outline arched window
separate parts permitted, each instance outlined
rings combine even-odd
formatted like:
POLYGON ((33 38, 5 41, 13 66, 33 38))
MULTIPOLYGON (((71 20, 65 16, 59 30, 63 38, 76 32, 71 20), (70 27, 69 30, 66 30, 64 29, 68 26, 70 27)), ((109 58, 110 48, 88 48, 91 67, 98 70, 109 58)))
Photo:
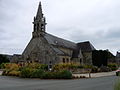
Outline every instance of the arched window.
POLYGON ((80 65, 82 63, 82 59, 80 59, 80 65))
POLYGON ((65 58, 63 58, 63 63, 65 63, 65 58))
POLYGON ((69 63, 69 59, 67 57, 66 61, 67 59, 67 63, 69 63))

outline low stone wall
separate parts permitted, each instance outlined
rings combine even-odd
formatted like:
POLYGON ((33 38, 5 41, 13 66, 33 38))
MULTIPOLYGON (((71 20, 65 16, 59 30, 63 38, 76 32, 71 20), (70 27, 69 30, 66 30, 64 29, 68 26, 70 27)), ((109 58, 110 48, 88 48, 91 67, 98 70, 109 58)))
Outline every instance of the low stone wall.
POLYGON ((90 69, 75 69, 73 70, 69 70, 74 74, 83 74, 88 73, 92 70, 90 69))
POLYGON ((1 76, 3 72, 3 71, 1 68, 0 73, 1 76))

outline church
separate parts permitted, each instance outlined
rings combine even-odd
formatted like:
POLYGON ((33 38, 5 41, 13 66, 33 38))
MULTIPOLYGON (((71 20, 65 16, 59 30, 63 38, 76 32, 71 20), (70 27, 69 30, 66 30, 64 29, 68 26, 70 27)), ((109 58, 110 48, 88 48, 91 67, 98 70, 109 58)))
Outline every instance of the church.
POLYGON ((46 32, 46 20, 43 14, 42 10, 41 1, 39 4, 37 13, 35 17, 34 16, 33 26, 34 28, 32 33, 32 37, 29 43, 22 54, 22 57, 21 62, 39 62, 37 63, 52 65, 60 63, 69 63, 73 62, 77 63, 84 64, 92 65, 92 51, 95 50, 96 50, 92 44, 89 41, 76 43, 66 40, 50 34, 46 32))

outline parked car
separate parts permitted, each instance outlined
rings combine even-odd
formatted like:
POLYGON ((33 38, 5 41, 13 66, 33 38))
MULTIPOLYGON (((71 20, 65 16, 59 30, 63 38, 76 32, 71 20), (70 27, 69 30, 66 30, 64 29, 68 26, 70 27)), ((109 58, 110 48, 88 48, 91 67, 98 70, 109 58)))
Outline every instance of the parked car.
POLYGON ((120 75, 120 69, 119 67, 116 71, 116 76, 120 75))

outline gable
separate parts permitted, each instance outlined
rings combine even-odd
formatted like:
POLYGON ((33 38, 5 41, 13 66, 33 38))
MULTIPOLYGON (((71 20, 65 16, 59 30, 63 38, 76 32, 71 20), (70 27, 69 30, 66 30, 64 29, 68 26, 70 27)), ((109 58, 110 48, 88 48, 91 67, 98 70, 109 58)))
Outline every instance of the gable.
POLYGON ((80 48, 83 52, 96 50, 92 44, 88 41, 86 42, 82 42, 77 44, 79 50, 80 48))

